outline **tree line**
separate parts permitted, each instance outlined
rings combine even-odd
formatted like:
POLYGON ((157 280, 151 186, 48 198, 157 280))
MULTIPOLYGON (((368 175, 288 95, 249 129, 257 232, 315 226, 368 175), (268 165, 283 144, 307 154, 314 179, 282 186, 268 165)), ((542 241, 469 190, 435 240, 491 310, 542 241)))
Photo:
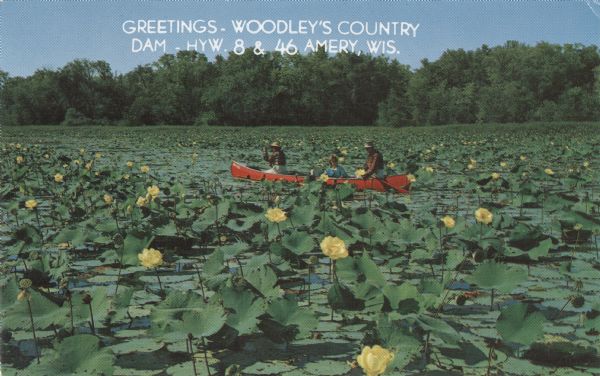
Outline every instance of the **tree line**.
POLYGON ((241 55, 218 56, 212 61, 196 51, 180 51, 176 55, 166 54, 153 63, 139 66, 125 74, 114 73, 106 61, 75 60, 58 69, 40 69, 28 77, 10 77, 8 73, 0 71, 0 121, 6 125, 55 124, 75 125, 86 124, 149 124, 224 125, 370 125, 395 126, 464 123, 546 121, 574 120, 579 121, 600 120, 600 55, 597 47, 574 44, 557 45, 543 42, 532 46, 510 40, 502 46, 490 47, 485 45, 473 51, 447 50, 436 61, 422 60, 420 68, 414 70, 386 57, 343 53, 332 56, 321 50, 307 55, 284 56, 274 52, 259 56, 248 51, 241 55))

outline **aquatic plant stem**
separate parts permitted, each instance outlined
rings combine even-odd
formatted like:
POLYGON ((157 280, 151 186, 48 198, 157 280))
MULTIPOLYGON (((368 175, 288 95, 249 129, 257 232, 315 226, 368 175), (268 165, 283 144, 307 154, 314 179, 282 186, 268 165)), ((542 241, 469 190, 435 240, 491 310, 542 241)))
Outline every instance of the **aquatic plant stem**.
POLYGON ((201 336, 203 350, 204 356, 205 364, 207 371, 208 375, 211 376, 211 374, 208 361, 207 352, 207 348, 205 340, 203 336, 201 336))
POLYGON ((93 313, 91 302, 87 305, 89 305, 90 317, 90 327, 92 331, 92 334, 95 334, 95 327, 93 313))
POLYGON ((196 376, 198 375, 195 362, 195 358, 193 348, 192 338, 191 332, 186 339, 186 348, 188 348, 191 358, 191 360, 193 368, 194 375, 196 376))
POLYGON ((33 338, 37 361, 38 365, 40 362, 40 353, 39 351, 37 338, 35 328, 31 304, 29 297, 27 297, 26 302, 27 300, 28 309, 30 320, 32 331, 33 338))
POLYGON ((160 278, 158 270, 158 268, 155 268, 155 270, 157 278, 159 285, 161 298, 164 298, 164 292, 160 278))

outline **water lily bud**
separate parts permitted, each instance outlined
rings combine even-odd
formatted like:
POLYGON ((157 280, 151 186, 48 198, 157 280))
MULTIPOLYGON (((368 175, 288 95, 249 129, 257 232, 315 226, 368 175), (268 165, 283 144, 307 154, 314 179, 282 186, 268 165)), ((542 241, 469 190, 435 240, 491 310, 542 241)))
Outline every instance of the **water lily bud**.
POLYGON ((450 229, 455 227, 455 221, 452 217, 448 216, 446 216, 442 218, 441 221, 444 225, 446 228, 450 229))
POLYGON ((580 308, 584 305, 585 301, 585 299, 582 295, 578 295, 571 300, 571 303, 574 308, 580 308))
POLYGON ((456 304, 460 306, 462 306, 466 303, 467 299, 465 295, 463 294, 461 294, 456 297, 456 304))
POLYGON ((17 296, 17 300, 19 301, 23 301, 29 299, 31 295, 30 294, 27 290, 20 290, 20 291, 17 296))
POLYGON ((25 207, 30 210, 31 210, 35 209, 38 205, 37 201, 34 199, 30 199, 25 202, 25 207))
POLYGON ((93 299, 90 294, 85 294, 83 298, 82 299, 83 303, 86 304, 91 304, 91 303, 93 299))
POLYGON ((307 263, 310 265, 314 265, 318 263, 318 257, 314 255, 309 257, 307 263))

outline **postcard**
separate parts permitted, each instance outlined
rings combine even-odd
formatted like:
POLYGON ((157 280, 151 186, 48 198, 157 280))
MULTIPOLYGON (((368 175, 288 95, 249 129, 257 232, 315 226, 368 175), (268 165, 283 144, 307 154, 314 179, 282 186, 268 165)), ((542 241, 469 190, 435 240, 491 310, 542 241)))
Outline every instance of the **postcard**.
POLYGON ((0 1, 0 375, 206 376, 263 375, 600 375, 600 246, 600 2, 596 0, 533 1, 278 0, 0 1))

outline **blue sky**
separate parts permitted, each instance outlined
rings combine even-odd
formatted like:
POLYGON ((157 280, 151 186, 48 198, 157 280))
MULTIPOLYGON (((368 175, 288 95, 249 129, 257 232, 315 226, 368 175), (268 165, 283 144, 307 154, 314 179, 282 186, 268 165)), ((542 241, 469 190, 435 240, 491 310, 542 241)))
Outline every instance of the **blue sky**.
MULTIPOLYGON (((157 60, 163 52, 131 53, 131 39, 138 35, 127 35, 122 30, 122 23, 129 19, 213 19, 226 30, 218 34, 232 47, 236 38, 229 20, 241 18, 253 19, 331 20, 334 25, 341 20, 380 21, 403 21, 420 24, 416 38, 395 38, 399 52, 395 57, 401 62, 415 68, 419 67, 422 58, 436 59, 446 49, 473 49, 485 44, 492 46, 502 44, 507 40, 516 40, 532 44, 538 42, 600 44, 600 21, 585 1, 409 1, 200 1, 27 1, 5 0, 0 3, 0 33, 1 41, 0 68, 13 76, 30 74, 40 68, 57 68, 76 58, 99 59, 106 60, 115 71, 124 73, 139 65, 157 60)), ((186 41, 198 35, 150 35, 151 38, 167 39, 167 52, 174 53, 174 47, 186 48, 186 41)), ((274 46, 277 37, 243 35, 245 40, 261 39, 265 46, 274 46)), ((318 36, 301 36, 299 45, 318 36)), ((370 37, 357 37, 361 44, 370 37)), ((336 39, 343 36, 334 34, 327 37, 336 39)))

